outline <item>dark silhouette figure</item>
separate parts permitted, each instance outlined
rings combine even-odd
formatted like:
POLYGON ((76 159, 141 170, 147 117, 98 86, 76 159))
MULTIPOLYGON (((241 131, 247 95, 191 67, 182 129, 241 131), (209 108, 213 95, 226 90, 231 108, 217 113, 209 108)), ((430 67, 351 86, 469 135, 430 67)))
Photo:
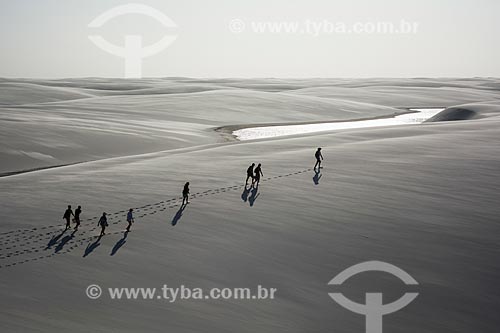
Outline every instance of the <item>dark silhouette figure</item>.
POLYGON ((129 232, 130 230, 130 226, 131 228, 132 223, 134 223, 133 210, 134 209, 130 208, 127 214, 127 219, 128 225, 126 229, 126 232, 129 232))
POLYGON ((244 190, 241 195, 241 199, 245 202, 247 202, 249 193, 250 193, 250 186, 249 188, 246 184, 244 187, 244 190))
POLYGON ((252 208, 255 202, 255 201, 260 194, 259 192, 258 194, 258 185, 253 188, 252 188, 250 197, 248 199, 250 205, 252 208))
POLYGON ((182 194, 183 197, 182 206, 188 204, 189 204, 189 195, 190 191, 189 187, 190 183, 188 182, 186 182, 183 189, 182 194))
POLYGON ((78 206, 76 210, 75 209, 74 217, 74 221, 76 224, 75 228, 73 229, 77 230, 80 225, 80 215, 82 211, 81 206, 78 206))
POLYGON ((264 176, 262 172, 262 168, 260 162, 256 168, 255 168, 253 181, 252 184, 253 185, 258 186, 260 181, 261 176, 264 176))
POLYGON ((249 166, 247 170, 247 176, 245 184, 246 185, 248 184, 248 180, 251 179, 253 184, 254 176, 254 171, 255 163, 251 163, 253 164, 249 166))
POLYGON ((177 211, 175 216, 173 218, 171 223, 173 227, 174 226, 175 226, 181 218, 186 207, 186 205, 181 205, 181 206, 178 211, 177 211))
POLYGON ((105 230, 108 225, 107 219, 106 215, 107 215, 104 211, 103 214, 99 220, 97 225, 101 227, 101 233, 99 237, 103 237, 101 236, 105 235, 105 230))
POLYGON ((321 172, 319 171, 321 170, 315 170, 315 174, 313 178, 313 181, 315 185, 319 185, 319 181, 322 176, 321 172))
POLYGON ((323 157, 321 151, 322 149, 320 148, 319 147, 315 153, 316 163, 313 169, 315 170, 317 166, 319 170, 320 168, 321 170, 321 163, 323 159, 323 157))
POLYGON ((118 250, 126 243, 126 239, 128 235, 128 231, 124 232, 123 236, 114 246, 110 254, 111 256, 115 255, 118 250))
POLYGON ((68 205, 68 207, 65 212, 62 218, 66 220, 66 229, 69 229, 70 227, 70 222, 71 216, 74 216, 74 214, 71 208, 71 205, 68 205))
POLYGON ((100 241, 102 237, 102 235, 98 237, 95 242, 91 243, 88 244, 85 250, 85 252, 83 256, 84 257, 88 256, 91 252, 92 252, 100 245, 100 241))
POLYGON ((72 235, 68 235, 61 239, 61 240, 55 249, 55 251, 56 253, 62 250, 64 246, 65 245, 74 238, 77 231, 76 229, 70 234, 72 235))

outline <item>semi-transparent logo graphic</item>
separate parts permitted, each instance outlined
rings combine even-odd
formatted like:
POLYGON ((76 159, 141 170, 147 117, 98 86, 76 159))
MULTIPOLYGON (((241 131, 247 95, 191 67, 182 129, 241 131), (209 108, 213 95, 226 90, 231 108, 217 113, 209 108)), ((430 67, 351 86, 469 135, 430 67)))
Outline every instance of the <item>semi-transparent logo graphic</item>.
MULTIPOLYGON (((152 56, 159 53, 165 49, 176 40, 177 36, 167 35, 155 43, 147 46, 142 45, 142 35, 124 35, 124 45, 120 46, 112 44, 99 35, 88 35, 89 39, 96 45, 103 50, 118 57, 124 58, 125 62, 125 78, 142 78, 142 59, 152 56)), ((89 23, 88 27, 93 28, 97 28, 102 26, 107 22, 114 18, 129 14, 138 14, 150 17, 161 23, 164 27, 173 28, 178 27, 168 16, 156 9, 146 5, 140 4, 126 4, 109 9, 101 14, 89 23)))
MULTIPOLYGON (((329 293, 330 297, 343 307, 353 312, 360 314, 365 315, 366 319, 366 333, 382 333, 382 316, 398 311, 403 308, 413 301, 419 293, 409 292, 404 294, 401 298, 391 303, 383 304, 383 297, 382 293, 366 293, 366 297, 365 304, 357 303, 347 298, 342 293, 329 293)), ((401 269, 391 264, 378 261, 368 261, 352 266, 343 271, 331 280, 328 285, 341 285, 349 278, 360 273, 371 271, 379 271, 386 272, 395 276, 402 280, 407 285, 418 285, 417 281, 407 273, 401 269)))

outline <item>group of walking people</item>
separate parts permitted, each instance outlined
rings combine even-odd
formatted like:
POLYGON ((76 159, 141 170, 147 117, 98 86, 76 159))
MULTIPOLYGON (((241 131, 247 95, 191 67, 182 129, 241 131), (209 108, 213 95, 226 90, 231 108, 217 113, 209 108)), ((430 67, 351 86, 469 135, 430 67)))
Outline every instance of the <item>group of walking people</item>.
MULTIPOLYGON (((75 225, 74 229, 77 230, 81 223, 80 218, 82 211, 82 207, 79 205, 74 213, 70 204, 64 212, 63 218, 66 222, 66 230, 71 228, 71 217, 73 217, 73 221, 75 225)), ((251 186, 257 188, 263 175, 261 162, 255 168, 255 163, 252 163, 247 170, 247 175, 245 183, 246 187, 250 179, 252 179, 251 186)), ((189 204, 189 200, 190 188, 189 190, 190 183, 186 182, 182 191, 182 207, 189 204)), ((100 237, 105 235, 105 230, 108 225, 107 218, 107 213, 104 211, 99 220, 97 225, 101 227, 101 232, 100 237)), ((129 232, 131 227, 134 222, 133 209, 129 208, 126 219, 128 224, 125 232, 129 232)), ((320 169, 323 158, 320 147, 315 153, 316 163, 313 169, 316 170, 316 168, 320 169)))
MULTIPOLYGON (((69 204, 63 215, 63 219, 66 221, 66 225, 65 230, 70 229, 71 227, 71 217, 73 217, 73 222, 76 224, 74 228, 75 232, 81 224, 80 217, 82 211, 82 207, 80 206, 73 212, 71 204, 70 206, 69 204)), ((107 219, 107 213, 104 211, 98 221, 98 225, 101 229, 100 237, 105 235, 105 228, 109 226, 107 219)), ((126 219, 128 224, 125 230, 126 232, 130 232, 130 228, 135 221, 133 213, 133 208, 130 208, 127 213, 126 219)), ((186 182, 183 189, 182 194, 183 198, 182 205, 183 206, 189 203, 189 199, 188 201, 190 191, 189 188, 189 182, 186 182)))
MULTIPOLYGON (((75 224, 74 230, 76 231, 81 224, 80 217, 82 212, 82 208, 80 205, 73 213, 72 206, 69 204, 63 215, 63 219, 66 220, 66 226, 65 230, 70 229, 71 227, 71 218, 73 215, 73 221, 75 224)), ((100 236, 105 235, 105 230, 108 225, 107 217, 107 213, 104 211, 99 220, 97 225, 101 227, 101 231, 100 236)), ((126 221, 127 219, 128 225, 126 228, 126 232, 130 232, 130 227, 134 221, 133 210, 134 209, 130 208, 127 214, 126 221)))
POLYGON ((253 163, 248 167, 247 171, 247 175, 245 183, 245 186, 247 186, 250 179, 252 180, 251 186, 253 186, 257 187, 259 184, 261 177, 262 175, 263 177, 262 166, 260 162, 257 167, 255 167, 255 163, 253 163))
POLYGON ((72 206, 70 205, 69 204, 63 215, 63 219, 66 220, 66 229, 72 228, 71 227, 71 218, 73 215, 73 221, 76 224, 74 228, 76 231, 80 225, 80 217, 82 210, 81 206, 78 206, 74 213, 72 210, 72 206))

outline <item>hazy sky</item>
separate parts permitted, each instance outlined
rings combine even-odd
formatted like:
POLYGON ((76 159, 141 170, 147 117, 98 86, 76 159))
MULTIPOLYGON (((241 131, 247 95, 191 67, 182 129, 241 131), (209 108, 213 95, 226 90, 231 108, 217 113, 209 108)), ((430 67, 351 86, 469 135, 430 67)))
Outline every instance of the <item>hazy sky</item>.
POLYGON ((498 37, 500 30, 500 0, 291 0, 147 0, 141 1, 97 0, 0 0, 0 36, 2 43, 0 55, 0 77, 122 77, 124 73, 124 60, 101 50, 88 39, 88 35, 97 34, 116 45, 123 45, 125 35, 142 35, 145 45, 159 41, 165 34, 178 35, 177 40, 161 53, 143 60, 143 76, 234 77, 403 77, 444 76, 449 77, 500 76, 500 45, 498 37), (146 4, 161 11, 177 24, 177 28, 166 28, 153 18, 130 14, 115 18, 99 28, 89 28, 88 24, 101 13, 115 6, 132 2, 146 4), (401 20, 419 23, 416 34, 331 33, 326 22, 341 30, 342 24, 349 28, 355 23, 393 22, 398 29, 401 20), (267 22, 275 27, 281 24, 297 25, 297 32, 254 31, 254 27, 268 27, 267 22), (318 30, 316 34, 309 30, 313 22, 318 30))

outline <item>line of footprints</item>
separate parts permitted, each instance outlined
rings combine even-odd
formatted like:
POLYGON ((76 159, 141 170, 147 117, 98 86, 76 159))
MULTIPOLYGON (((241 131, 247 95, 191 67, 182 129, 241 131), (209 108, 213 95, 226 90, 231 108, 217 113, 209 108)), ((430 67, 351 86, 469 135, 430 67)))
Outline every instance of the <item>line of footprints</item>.
MULTIPOLYGON (((99 216, 96 216, 82 220, 79 231, 73 231, 65 236, 67 230, 61 229, 61 225, 51 225, 28 229, 21 229, 0 233, 0 268, 12 267, 30 262, 49 258, 58 255, 68 253, 85 244, 88 244, 84 257, 92 251, 91 242, 95 241, 99 237, 92 234, 98 229, 96 222, 99 216), (12 261, 5 264, 1 261, 12 261), (12 262, 13 259, 18 261, 12 262)), ((181 205, 182 198, 178 197, 133 208, 136 214, 137 219, 156 214, 164 211, 168 208, 175 208, 181 205)), ((241 189, 241 184, 232 186, 198 192, 191 195, 191 199, 195 199, 241 189)), ((122 210, 116 212, 107 214, 109 226, 123 222, 128 210, 122 210)), ((264 182, 285 177, 288 177, 312 171, 311 168, 291 173, 262 179, 261 181, 264 182)), ((123 234, 124 231, 106 232, 107 235, 114 235, 123 234)))

